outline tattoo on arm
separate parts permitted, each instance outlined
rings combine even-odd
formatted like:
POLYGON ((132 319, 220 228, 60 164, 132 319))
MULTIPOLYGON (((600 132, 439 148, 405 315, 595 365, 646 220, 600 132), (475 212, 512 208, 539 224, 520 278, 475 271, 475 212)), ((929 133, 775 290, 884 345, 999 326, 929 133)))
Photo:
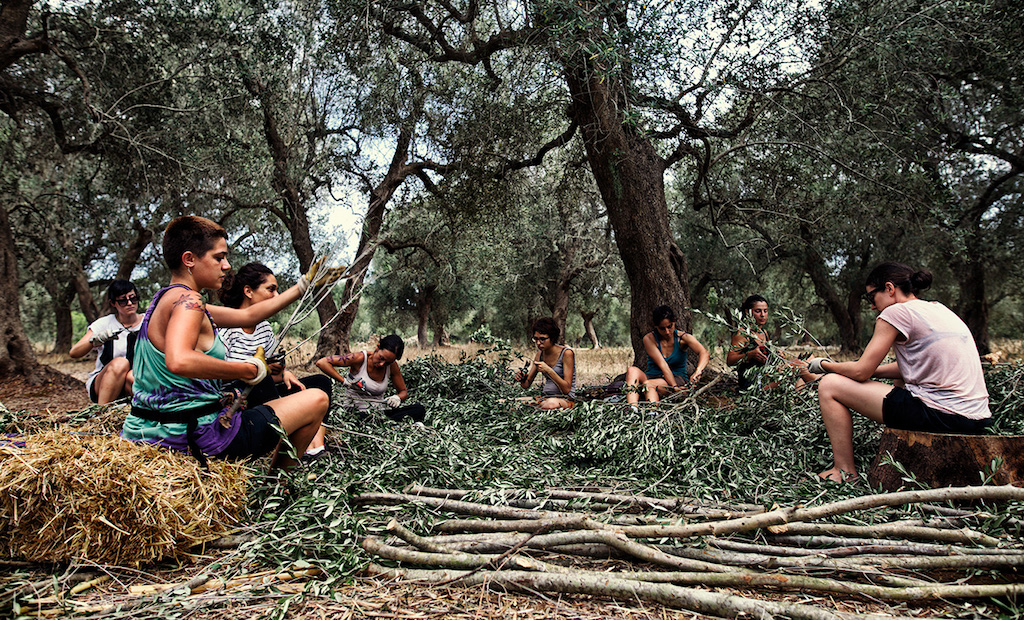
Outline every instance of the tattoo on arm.
POLYGON ((336 355, 330 356, 328 361, 333 365, 339 365, 346 366, 351 363, 354 358, 354 354, 348 353, 350 354, 336 355))
POLYGON ((187 294, 182 294, 174 303, 172 309, 181 306, 188 310, 202 311, 204 307, 203 303, 200 301, 192 298, 187 294))

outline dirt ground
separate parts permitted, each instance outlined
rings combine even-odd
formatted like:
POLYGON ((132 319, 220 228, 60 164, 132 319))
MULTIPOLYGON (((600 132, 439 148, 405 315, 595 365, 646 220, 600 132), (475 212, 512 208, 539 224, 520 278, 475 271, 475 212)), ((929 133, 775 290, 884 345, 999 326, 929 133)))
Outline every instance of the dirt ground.
POLYGON ((84 379, 89 372, 80 373, 76 367, 69 366, 66 370, 56 366, 50 367, 67 374, 70 370, 73 381, 65 384, 50 381, 39 385, 30 385, 20 378, 0 382, 0 401, 8 410, 15 411, 28 409, 35 412, 55 414, 81 410, 91 404, 84 386, 84 379))

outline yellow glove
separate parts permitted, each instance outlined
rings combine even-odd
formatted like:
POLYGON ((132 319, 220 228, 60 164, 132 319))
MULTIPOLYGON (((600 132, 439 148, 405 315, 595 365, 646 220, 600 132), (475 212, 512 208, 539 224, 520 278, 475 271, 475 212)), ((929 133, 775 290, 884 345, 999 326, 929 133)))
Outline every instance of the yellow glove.
POLYGON ((268 366, 266 361, 264 348, 261 346, 257 348, 255 355, 252 356, 244 361, 256 366, 258 371, 256 377, 252 379, 241 379, 249 385, 256 385, 265 379, 268 373, 268 366))
POLYGON ((323 261, 327 258, 322 257, 312 263, 309 269, 300 279, 298 283, 301 292, 305 293, 310 286, 318 287, 333 284, 345 274, 347 268, 344 265, 321 270, 323 261))

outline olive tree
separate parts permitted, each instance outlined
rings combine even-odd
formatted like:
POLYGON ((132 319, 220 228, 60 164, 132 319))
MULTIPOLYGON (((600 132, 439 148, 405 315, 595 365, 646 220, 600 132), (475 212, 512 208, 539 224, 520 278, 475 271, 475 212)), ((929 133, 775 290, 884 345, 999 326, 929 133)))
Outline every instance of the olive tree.
POLYGON ((433 66, 456 65, 474 69, 492 85, 494 101, 506 95, 510 83, 523 93, 523 103, 540 115, 561 115, 560 127, 552 131, 547 123, 540 124, 528 138, 509 143, 505 126, 495 126, 477 138, 481 141, 499 141, 516 149, 491 154, 492 159, 509 159, 507 170, 541 162, 546 154, 577 139, 581 142, 591 174, 600 193, 631 291, 631 339, 638 356, 642 355, 641 337, 652 307, 665 302, 683 310, 689 306, 686 259, 673 238, 665 196, 664 174, 681 161, 700 169, 706 166, 709 145, 715 140, 739 134, 757 117, 762 92, 787 85, 793 78, 781 70, 785 58, 799 51, 795 36, 805 28, 807 17, 798 3, 645 2, 544 0, 513 4, 419 1, 405 2, 334 2, 345 15, 357 14, 401 45, 402 55, 433 66), (744 113, 726 118, 718 113, 730 103, 745 107, 744 113))

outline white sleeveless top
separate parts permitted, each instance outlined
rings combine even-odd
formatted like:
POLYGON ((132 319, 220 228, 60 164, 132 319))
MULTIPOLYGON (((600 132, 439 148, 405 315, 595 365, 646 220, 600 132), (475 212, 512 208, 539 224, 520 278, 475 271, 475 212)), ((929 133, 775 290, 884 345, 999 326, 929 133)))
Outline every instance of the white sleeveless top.
POLYGON ((369 355, 363 350, 364 360, 358 372, 350 373, 350 380, 356 385, 350 385, 348 390, 354 390, 359 393, 376 397, 382 396, 388 387, 390 378, 390 363, 386 368, 383 380, 379 382, 371 378, 367 372, 367 368, 369 355), (357 387, 361 382, 362 388, 357 387))

